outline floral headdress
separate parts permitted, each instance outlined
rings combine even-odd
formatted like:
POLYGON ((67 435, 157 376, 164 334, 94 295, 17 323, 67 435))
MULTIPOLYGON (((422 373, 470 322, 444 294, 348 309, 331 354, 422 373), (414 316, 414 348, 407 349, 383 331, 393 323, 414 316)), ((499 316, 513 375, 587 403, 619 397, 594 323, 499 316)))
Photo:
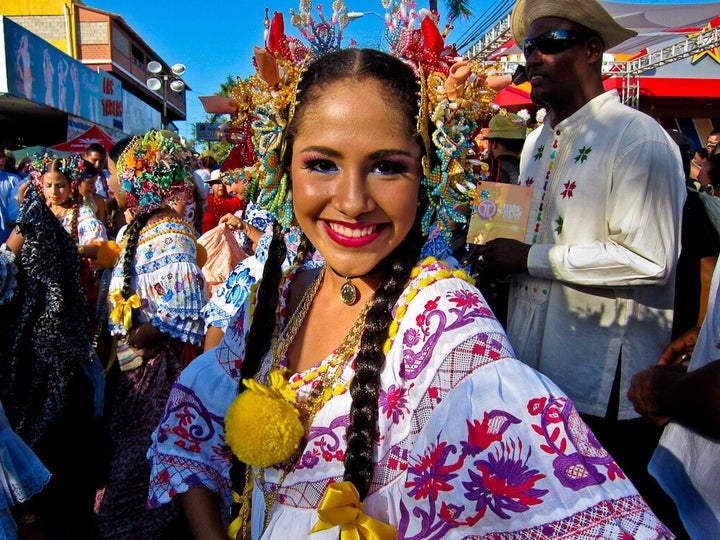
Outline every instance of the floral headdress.
POLYGON ((67 177, 72 189, 75 189, 82 178, 86 163, 81 154, 75 154, 62 158, 55 155, 48 151, 43 154, 33 154, 30 166, 29 174, 33 184, 41 194, 43 190, 43 184, 42 177, 49 169, 52 163, 58 160, 60 163, 59 171, 63 173, 67 177))
POLYGON ((127 206, 139 213, 151 211, 173 200, 192 201, 194 190, 192 167, 192 154, 175 137, 171 132, 151 130, 144 136, 136 136, 119 157, 117 163, 118 175, 123 191, 127 193, 127 206))
MULTIPOLYGON (((481 125, 491 114, 496 91, 489 84, 488 70, 484 65, 463 59, 453 46, 446 46, 436 23, 437 15, 426 10, 416 11, 408 0, 382 0, 386 11, 386 33, 390 53, 412 66, 421 84, 417 125, 425 147, 422 184, 430 204, 423 218, 423 228, 427 233, 435 221, 449 238, 451 221, 464 222, 466 217, 454 209, 458 204, 471 202, 481 162, 475 139, 479 134, 481 125)), ((310 0, 301 0, 299 13, 292 11, 292 21, 308 44, 285 35, 282 15, 276 12, 271 23, 266 16, 267 37, 265 49, 255 48, 256 73, 244 81, 240 80, 231 92, 230 109, 234 111, 230 124, 236 130, 252 127, 252 142, 260 163, 257 168, 259 205, 267 209, 286 227, 292 223, 293 217, 288 175, 283 166, 285 147, 285 130, 293 116, 297 95, 297 86, 306 65, 320 56, 340 48, 343 28, 349 23, 347 9, 340 0, 333 1, 331 17, 325 18, 319 5, 319 23, 312 17, 310 0)))

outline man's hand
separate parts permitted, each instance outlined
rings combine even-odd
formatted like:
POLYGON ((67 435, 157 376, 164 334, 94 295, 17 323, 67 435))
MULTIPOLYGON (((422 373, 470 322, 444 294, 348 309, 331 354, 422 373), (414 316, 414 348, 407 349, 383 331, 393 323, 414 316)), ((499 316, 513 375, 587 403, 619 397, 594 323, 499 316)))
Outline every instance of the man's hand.
POLYGON ((499 238, 490 241, 486 244, 478 249, 478 262, 480 267, 485 267, 498 275, 504 275, 510 273, 518 273, 527 272, 527 260, 529 251, 531 246, 516 240, 503 238, 499 238))
POLYGON ((663 365, 650 368, 637 373, 632 377, 630 388, 627 395, 628 399, 632 402, 635 410, 647 420, 658 426, 662 426, 670 420, 666 415, 667 399, 673 391, 677 381, 685 375, 683 368, 677 365, 663 365))
POLYGON ((665 347, 657 363, 659 365, 667 365, 680 364, 689 359, 692 354, 699 335, 699 328, 695 327, 688 330, 665 347))

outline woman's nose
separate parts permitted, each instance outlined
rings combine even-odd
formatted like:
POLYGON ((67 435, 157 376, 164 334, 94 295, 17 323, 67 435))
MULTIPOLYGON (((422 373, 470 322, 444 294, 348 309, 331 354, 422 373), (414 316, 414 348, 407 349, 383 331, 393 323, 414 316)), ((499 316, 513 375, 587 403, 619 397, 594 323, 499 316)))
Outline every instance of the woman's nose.
POLYGON ((375 202, 368 189, 367 177, 364 171, 353 171, 344 173, 338 183, 336 189, 335 198, 338 209, 344 214, 354 218, 360 215, 371 211, 375 206, 375 202))

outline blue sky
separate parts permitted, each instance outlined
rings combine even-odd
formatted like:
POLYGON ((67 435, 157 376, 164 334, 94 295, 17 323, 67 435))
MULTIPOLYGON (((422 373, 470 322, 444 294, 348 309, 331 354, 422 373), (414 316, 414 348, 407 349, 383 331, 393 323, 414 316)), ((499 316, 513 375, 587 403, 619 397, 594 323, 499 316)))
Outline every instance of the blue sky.
MULTIPOLYGON (((183 63, 188 68, 184 78, 192 90, 187 95, 187 121, 179 124, 181 135, 192 138, 192 123, 203 120, 205 114, 197 97, 215 94, 228 75, 246 77, 253 72, 251 58, 253 45, 262 46, 264 10, 266 6, 272 11, 281 11, 285 16, 286 34, 299 35, 289 21, 289 8, 298 9, 299 0, 260 0, 228 2, 219 0, 176 0, 169 2, 146 0, 84 0, 85 5, 119 14, 168 64, 183 63)), ((383 44, 384 22, 380 16, 369 14, 352 22, 345 29, 344 44, 356 39, 360 46, 377 47, 383 44)), ((384 12, 380 0, 344 0, 350 11, 373 11, 381 16, 384 12)), ((476 17, 482 17, 490 7, 503 2, 499 0, 471 0, 471 8, 476 17)), ((448 41, 459 42, 472 21, 457 21, 448 41)), ((676 0, 669 2, 654 0, 638 0, 645 3, 692 3, 692 0, 676 0)), ((327 13, 331 8, 332 0, 315 0, 313 4, 324 3, 327 13)), ((439 0, 443 25, 446 18, 443 0, 439 0)), ((427 6, 427 2, 418 0, 419 7, 427 6)))

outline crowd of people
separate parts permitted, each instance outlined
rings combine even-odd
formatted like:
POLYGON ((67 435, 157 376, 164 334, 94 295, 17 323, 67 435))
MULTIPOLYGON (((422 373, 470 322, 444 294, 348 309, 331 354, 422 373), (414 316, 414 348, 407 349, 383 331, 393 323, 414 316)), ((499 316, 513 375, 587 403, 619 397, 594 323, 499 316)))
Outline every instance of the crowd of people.
POLYGON ((337 1, 324 33, 317 33, 307 4, 293 20, 304 39, 286 36, 281 14, 268 21, 265 48, 255 48, 256 74, 238 82, 232 127, 242 134, 226 164, 195 156, 172 131, 155 130, 66 157, 39 154, 17 168, 0 158, 0 271, 0 539, 94 539, 407 538, 720 538, 720 353, 720 234, 720 132, 710 132, 702 150, 603 89, 602 53, 634 35, 593 0, 517 0, 511 16, 513 39, 523 48, 533 101, 548 112, 535 128, 491 102, 506 80, 459 56, 432 19, 401 0, 389 16, 388 52, 339 46, 348 10, 337 1), (468 242, 466 225, 489 181, 531 188, 532 198, 524 240, 497 238, 477 247, 468 242))

